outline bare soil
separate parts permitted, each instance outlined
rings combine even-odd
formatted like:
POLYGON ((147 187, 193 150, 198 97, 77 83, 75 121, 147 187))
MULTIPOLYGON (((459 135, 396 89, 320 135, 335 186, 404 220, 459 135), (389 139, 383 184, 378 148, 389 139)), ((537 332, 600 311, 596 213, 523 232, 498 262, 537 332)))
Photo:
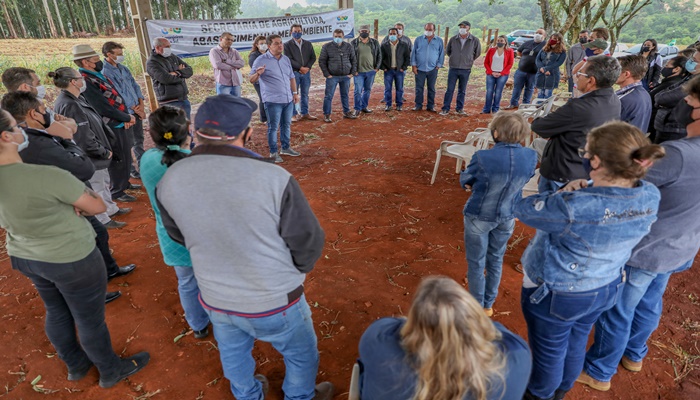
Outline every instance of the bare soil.
MULTIPOLYGON (((436 151, 441 140, 462 140, 471 129, 486 126, 490 116, 478 115, 483 103, 483 83, 471 84, 467 107, 470 117, 441 117, 434 113, 410 111, 414 91, 407 91, 408 101, 403 112, 385 112, 379 102, 383 88, 376 84, 371 103, 375 111, 356 120, 342 120, 337 96, 334 106, 334 124, 308 121, 293 124, 292 144, 303 156, 296 158, 286 157, 283 166, 296 176, 327 234, 324 254, 306 280, 307 298, 312 308, 321 357, 318 381, 329 380, 336 385, 336 399, 346 399, 352 365, 356 361, 358 340, 368 325, 379 317, 406 315, 415 289, 423 277, 440 273, 461 281, 466 272, 461 211, 468 195, 459 187, 452 158, 443 160, 435 185, 429 185, 436 151)), ((108 290, 121 290, 124 296, 107 306, 107 321, 116 353, 128 355, 144 350, 151 351, 152 361, 144 370, 107 391, 97 386, 98 374, 94 368, 82 382, 67 382, 65 366, 56 356, 43 330, 44 306, 28 279, 11 269, 5 254, 0 254, 0 330, 3 334, 0 355, 0 399, 34 399, 43 397, 30 383, 41 374, 38 390, 55 391, 48 398, 67 399, 232 399, 228 381, 224 379, 214 338, 198 341, 189 334, 175 342, 175 338, 187 329, 178 297, 176 277, 172 269, 163 264, 154 229, 155 221, 145 192, 135 192, 134 212, 120 219, 129 223, 125 228, 110 232, 115 256, 119 264, 138 263, 135 273, 110 282, 108 290)), ((608 393, 595 392, 576 383, 569 399, 700 399, 700 351, 697 346, 700 329, 700 281, 692 277, 700 262, 697 258, 693 269, 672 277, 665 297, 664 316, 650 343, 650 352, 640 373, 631 373, 620 368, 608 393)), ((522 275, 513 270, 534 232, 518 222, 505 258, 503 277, 493 319, 526 338, 526 329, 519 302, 522 275)), ((268 399, 281 399, 284 365, 281 356, 265 343, 258 343, 254 350, 259 372, 267 375, 272 386, 268 399)), ((311 112, 320 117, 323 92, 320 77, 313 77, 311 112)), ((265 126, 256 123, 253 149, 266 155, 265 126)), ((441 104, 443 91, 438 91, 437 102, 441 104)))

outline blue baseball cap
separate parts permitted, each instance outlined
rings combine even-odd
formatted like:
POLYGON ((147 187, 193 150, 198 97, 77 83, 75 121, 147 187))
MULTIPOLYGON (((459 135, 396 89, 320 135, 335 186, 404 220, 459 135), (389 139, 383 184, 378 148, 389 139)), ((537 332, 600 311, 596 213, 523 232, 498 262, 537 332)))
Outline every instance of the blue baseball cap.
MULTIPOLYGON (((237 97, 227 94, 220 94, 206 98, 199 108, 195 116, 194 124, 197 131, 204 128, 215 129, 226 134, 227 139, 233 139, 240 135, 249 125, 252 118, 252 114, 258 107, 256 103, 248 99, 237 97)), ((218 140, 226 139, 218 136, 209 136, 198 133, 199 135, 209 139, 218 140)))

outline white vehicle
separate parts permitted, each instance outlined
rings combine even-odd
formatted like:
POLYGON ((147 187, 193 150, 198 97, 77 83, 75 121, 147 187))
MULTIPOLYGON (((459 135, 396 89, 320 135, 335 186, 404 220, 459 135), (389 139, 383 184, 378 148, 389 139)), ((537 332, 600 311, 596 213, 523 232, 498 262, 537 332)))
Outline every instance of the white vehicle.
MULTIPOLYGON (((674 46, 670 46, 663 44, 658 44, 658 52, 662 59, 662 65, 665 65, 668 60, 674 58, 678 55, 679 51, 678 47, 674 46)), ((614 57, 618 58, 622 56, 634 54, 633 55, 639 54, 642 44, 638 44, 620 51, 615 51, 613 54, 614 57)))

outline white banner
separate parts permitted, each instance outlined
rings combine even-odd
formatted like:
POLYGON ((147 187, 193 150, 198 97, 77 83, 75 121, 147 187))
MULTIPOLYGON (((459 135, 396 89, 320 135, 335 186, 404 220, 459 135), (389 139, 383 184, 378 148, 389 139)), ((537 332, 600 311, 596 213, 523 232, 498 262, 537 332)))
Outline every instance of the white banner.
POLYGON ((244 19, 220 20, 150 20, 146 21, 150 44, 156 37, 166 37, 171 43, 173 53, 181 57, 191 57, 207 55, 212 47, 218 45, 219 35, 224 32, 228 32, 233 35, 235 41, 233 47, 240 51, 246 51, 251 49, 254 40, 258 35, 267 36, 273 34, 280 35, 285 43, 291 37, 290 30, 291 24, 301 24, 303 28, 303 39, 313 42, 323 42, 332 40, 334 29, 343 29, 346 38, 354 38, 354 9, 342 9, 330 12, 298 16, 244 19))

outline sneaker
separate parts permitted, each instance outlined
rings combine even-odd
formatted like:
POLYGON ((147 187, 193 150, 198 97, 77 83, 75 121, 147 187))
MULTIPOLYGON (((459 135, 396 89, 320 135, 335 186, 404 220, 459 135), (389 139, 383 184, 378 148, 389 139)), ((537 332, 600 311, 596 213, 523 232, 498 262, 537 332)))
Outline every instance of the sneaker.
POLYGON ((396 109, 396 111, 402 111, 402 106, 397 106, 396 109))
POLYGON ((373 112, 373 110, 367 108, 363 108, 361 111, 362 113, 366 113, 368 114, 373 112))
POLYGON ((130 177, 134 179, 141 179, 140 173, 136 171, 130 173, 130 177))
POLYGON ((305 114, 301 116, 302 121, 303 120, 317 120, 318 118, 309 114, 305 114))
POLYGON ((119 216, 125 215, 130 213, 131 211, 132 213, 132 208, 128 208, 124 207, 126 208, 119 208, 118 211, 111 215, 110 216, 110 217, 119 216))
POLYGON ((120 222, 113 220, 111 220, 107 223, 103 224, 106 229, 118 229, 123 227, 127 225, 127 223, 125 222, 120 222))
POLYGON ((458 110, 457 112, 456 110, 456 114, 462 116, 468 116, 468 112, 467 114, 466 112, 462 110, 458 110))
POLYGON ((426 111, 431 112, 435 112, 437 111, 433 108, 426 108, 426 111))
POLYGON ((588 386, 595 390, 602 391, 608 391, 611 386, 611 382, 605 382, 599 381, 595 379, 589 375, 583 370, 580 375, 575 381, 588 386))
POLYGON ((294 115, 291 120, 292 123, 298 122, 302 120, 302 116, 299 114, 295 115, 294 115))
POLYGON ((517 109, 518 107, 518 105, 513 105, 511 104, 506 107, 504 107, 504 111, 505 110, 517 109))
POLYGON ((315 394, 313 398, 315 400, 332 400, 334 393, 334 387, 332 383, 328 381, 317 384, 315 388, 315 394))
POLYGON ((295 157, 300 156, 300 153, 294 150, 290 147, 291 148, 283 149, 282 149, 280 153, 284 155, 292 156, 295 157))
POLYGON ((480 114, 492 114, 490 112, 486 111, 481 111, 480 114))
POLYGON ((274 159, 274 162, 277 163, 282 163, 283 161, 283 160, 278 152, 274 153, 270 153, 270 158, 274 159))
POLYGON ((357 117, 357 116, 354 112, 350 111, 348 112, 343 114, 344 119, 345 118, 352 119, 356 119, 357 117))
POLYGON ((269 390, 269 382, 267 378, 263 375, 261 374, 257 374, 253 377, 257 380, 260 381, 262 385, 263 397, 264 398, 268 392, 269 390))
POLYGON ((113 201, 124 202, 134 202, 138 199, 136 197, 128 194, 125 194, 121 196, 116 198, 113 198, 113 201))
POLYGON ((126 190, 140 190, 142 189, 142 185, 134 184, 130 184, 129 188, 126 190))
POLYGON ((330 114, 326 114, 325 116, 324 114, 324 122, 328 123, 332 123, 333 122, 331 118, 331 115, 330 114))
POLYGON ((640 372, 642 368, 643 364, 643 361, 636 362, 631 360, 627 356, 623 356, 620 363, 623 367, 629 371, 634 372, 640 372))
POLYGON ((385 111, 387 112, 392 110, 392 107, 390 106, 386 106, 384 111, 385 111))
POLYGON ((100 377, 99 386, 103 388, 111 388, 119 382, 128 377, 136 373, 146 366, 150 360, 150 356, 148 352, 142 352, 133 356, 121 360, 121 364, 116 376, 109 379, 100 377))
POLYGON ((416 111, 421 111, 422 109, 422 107, 415 107, 411 110, 416 111))
POLYGON ((208 326, 205 326, 203 329, 199 330, 193 331, 193 334, 194 338, 199 339, 203 339, 207 337, 208 337, 209 333, 208 326))
POLYGON ((439 114, 439 115, 444 116, 448 115, 449 114, 449 110, 441 110, 439 114))

